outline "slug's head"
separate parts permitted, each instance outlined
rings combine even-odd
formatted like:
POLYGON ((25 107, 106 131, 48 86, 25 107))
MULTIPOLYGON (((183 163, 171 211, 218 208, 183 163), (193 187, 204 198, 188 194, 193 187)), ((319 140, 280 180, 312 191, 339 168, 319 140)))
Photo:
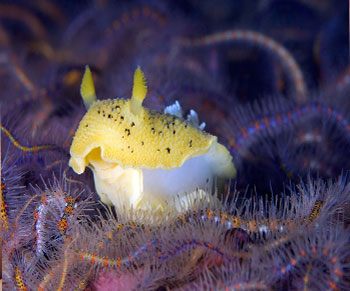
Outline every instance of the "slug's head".
MULTIPOLYGON (((155 186, 149 186, 149 181, 156 177, 171 177, 172 171, 180 169, 189 161, 197 157, 205 156, 207 170, 205 171, 207 176, 218 176, 230 178, 234 177, 235 171, 230 154, 225 147, 217 143, 217 138, 201 130, 179 117, 173 115, 155 112, 143 107, 142 103, 148 92, 144 75, 139 67, 135 70, 134 83, 131 99, 97 100, 94 88, 91 72, 87 66, 82 82, 81 92, 87 112, 81 121, 73 140, 70 151, 71 157, 69 164, 77 174, 82 174, 87 166, 93 169, 96 189, 102 200, 107 203, 117 204, 116 199, 136 205, 145 194, 149 196, 146 200, 161 201, 164 196, 172 196, 172 191, 163 187, 157 190, 155 186)), ((185 191, 196 189, 199 185, 184 186, 185 191)), ((178 179, 183 173, 176 171, 178 179)), ((177 180, 178 185, 182 181, 177 180)), ((212 177, 204 177, 208 179, 212 177)))

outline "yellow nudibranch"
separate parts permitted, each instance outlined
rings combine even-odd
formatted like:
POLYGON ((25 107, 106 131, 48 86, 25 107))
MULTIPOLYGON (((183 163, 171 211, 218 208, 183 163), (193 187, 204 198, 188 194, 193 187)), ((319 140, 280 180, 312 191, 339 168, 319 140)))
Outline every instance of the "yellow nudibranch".
POLYGON ((83 117, 75 134, 70 150, 71 157, 69 164, 77 174, 82 174, 87 166, 93 171, 96 190, 103 202, 118 208, 125 204, 137 208, 163 209, 165 205, 179 209, 186 204, 186 198, 197 189, 202 189, 202 195, 210 195, 215 177, 222 178, 234 178, 235 170, 230 153, 224 146, 217 142, 218 138, 205 132, 190 120, 186 121, 178 113, 174 114, 159 113, 143 107, 142 103, 147 93, 147 87, 144 75, 139 67, 135 70, 132 95, 131 99, 97 100, 91 72, 87 65, 81 85, 81 94, 88 112, 83 117), (174 198, 178 196, 183 200, 180 205, 174 198))

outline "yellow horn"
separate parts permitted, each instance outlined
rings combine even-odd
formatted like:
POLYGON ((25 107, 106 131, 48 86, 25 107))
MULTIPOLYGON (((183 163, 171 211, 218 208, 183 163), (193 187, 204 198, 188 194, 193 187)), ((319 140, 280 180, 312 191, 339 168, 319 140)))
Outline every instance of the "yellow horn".
POLYGON ((144 74, 139 66, 138 66, 136 70, 135 69, 134 78, 133 88, 130 107, 132 113, 136 115, 139 114, 140 111, 142 107, 142 103, 145 98, 147 93, 147 89, 146 80, 144 74))
POLYGON ((90 106, 93 102, 97 100, 96 94, 95 93, 95 89, 94 85, 91 71, 88 65, 86 65, 80 89, 80 92, 84 102, 84 104, 87 110, 88 110, 90 106))

